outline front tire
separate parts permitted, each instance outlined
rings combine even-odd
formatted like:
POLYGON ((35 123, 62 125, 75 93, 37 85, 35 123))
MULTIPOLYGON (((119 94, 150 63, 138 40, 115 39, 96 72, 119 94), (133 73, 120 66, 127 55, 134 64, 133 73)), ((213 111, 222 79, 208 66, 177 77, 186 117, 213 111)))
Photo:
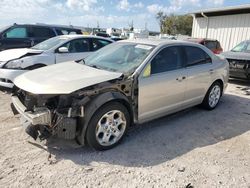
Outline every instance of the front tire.
POLYGON ((107 150, 112 148, 119 144, 126 133, 128 128, 130 125, 130 116, 128 111, 126 107, 120 103, 118 102, 110 102, 101 107, 95 112, 90 121, 87 129, 86 136, 87 143, 93 148, 97 150, 107 150))
POLYGON ((213 83, 212 85, 207 92, 207 93, 202 103, 202 105, 205 109, 210 110, 212 110, 217 107, 218 104, 222 95, 222 85, 218 82, 213 83))

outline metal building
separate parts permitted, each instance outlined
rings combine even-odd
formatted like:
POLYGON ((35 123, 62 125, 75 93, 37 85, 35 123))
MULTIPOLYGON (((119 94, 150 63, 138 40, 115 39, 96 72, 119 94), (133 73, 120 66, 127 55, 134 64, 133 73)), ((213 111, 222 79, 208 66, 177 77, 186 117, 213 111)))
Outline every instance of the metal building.
POLYGON ((210 9, 192 13, 193 17, 193 22, 192 37, 199 38, 207 38, 216 39, 220 42, 223 49, 225 51, 232 49, 236 45, 242 41, 250 39, 250 4, 246 4, 248 5, 243 5, 239 6, 229 7, 214 9, 210 9))

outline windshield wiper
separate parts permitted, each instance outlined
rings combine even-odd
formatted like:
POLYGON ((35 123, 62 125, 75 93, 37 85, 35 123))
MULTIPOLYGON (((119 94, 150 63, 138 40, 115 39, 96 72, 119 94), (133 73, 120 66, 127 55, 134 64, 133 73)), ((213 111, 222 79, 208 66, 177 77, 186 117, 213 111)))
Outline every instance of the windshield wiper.
POLYGON ((84 65, 85 63, 84 59, 79 59, 81 60, 75 60, 76 63, 80 63, 82 61, 84 65))
POLYGON ((98 69, 102 69, 102 68, 96 65, 88 65, 88 66, 98 69))

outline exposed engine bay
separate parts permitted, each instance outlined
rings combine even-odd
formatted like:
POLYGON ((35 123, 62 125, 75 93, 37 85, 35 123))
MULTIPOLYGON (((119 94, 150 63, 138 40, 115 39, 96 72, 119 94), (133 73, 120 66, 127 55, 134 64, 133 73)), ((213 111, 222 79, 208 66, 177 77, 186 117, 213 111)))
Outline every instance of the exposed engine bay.
POLYGON ((87 127, 87 123, 91 116, 98 107, 110 100, 124 100, 131 109, 131 115, 136 118, 134 115, 137 110, 137 98, 133 97, 137 95, 137 89, 132 86, 134 86, 133 79, 128 79, 121 78, 95 85, 77 91, 70 94, 57 95, 45 94, 39 95, 30 93, 16 87, 13 89, 11 106, 14 113, 16 114, 21 113, 21 121, 27 133, 36 140, 39 136, 39 139, 43 140, 53 135, 65 139, 74 139, 79 135, 83 135, 87 127))

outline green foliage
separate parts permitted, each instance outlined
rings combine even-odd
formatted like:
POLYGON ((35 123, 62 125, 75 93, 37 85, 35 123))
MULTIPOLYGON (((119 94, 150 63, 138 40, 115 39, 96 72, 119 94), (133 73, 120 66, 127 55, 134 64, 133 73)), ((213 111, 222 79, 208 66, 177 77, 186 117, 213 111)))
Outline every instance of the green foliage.
POLYGON ((192 29, 192 24, 193 20, 192 16, 188 15, 175 15, 173 14, 167 15, 162 12, 158 12, 156 16, 157 21, 158 20, 160 27, 161 33, 172 35, 180 34, 185 35, 191 35, 192 29))

